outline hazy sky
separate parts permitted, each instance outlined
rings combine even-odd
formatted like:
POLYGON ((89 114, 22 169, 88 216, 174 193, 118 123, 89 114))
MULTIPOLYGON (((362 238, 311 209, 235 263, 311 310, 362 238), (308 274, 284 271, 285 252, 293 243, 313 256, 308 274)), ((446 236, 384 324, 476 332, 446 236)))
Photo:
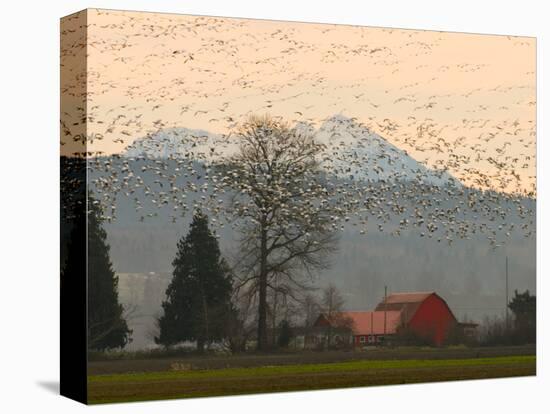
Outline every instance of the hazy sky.
POLYGON ((536 39, 530 38, 303 23, 96 10, 88 10, 88 64, 87 93, 89 150, 110 154, 120 152, 135 139, 162 128, 177 127, 197 128, 219 133, 227 133, 250 113, 268 113, 292 121, 307 121, 320 125, 326 117, 337 114, 355 118, 417 159, 433 167, 445 165, 464 182, 484 188, 476 179, 487 174, 493 187, 502 177, 510 179, 506 191, 533 190, 535 182, 536 58, 536 39), (498 170, 495 162, 503 163, 498 170))

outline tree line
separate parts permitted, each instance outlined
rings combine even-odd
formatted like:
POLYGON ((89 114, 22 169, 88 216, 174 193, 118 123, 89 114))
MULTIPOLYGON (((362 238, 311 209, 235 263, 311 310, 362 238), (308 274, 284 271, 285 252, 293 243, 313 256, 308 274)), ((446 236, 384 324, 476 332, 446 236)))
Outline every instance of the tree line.
POLYGON ((536 296, 532 294, 527 289, 524 293, 516 290, 513 297, 508 304, 508 308, 512 314, 511 319, 508 315, 484 320, 479 333, 479 342, 483 345, 519 345, 527 343, 532 344, 536 343, 536 296))
MULTIPOLYGON (((250 341, 257 341, 258 305, 251 289, 243 290, 242 285, 221 253, 217 237, 209 228, 208 216, 197 210, 194 215, 187 234, 178 241, 176 256, 172 263, 172 279, 165 293, 165 299, 162 303, 162 314, 158 317, 155 343, 164 347, 176 346, 187 341, 195 342, 198 351, 202 352, 213 343, 222 343, 227 350, 234 352, 243 352, 250 341)), ((87 226, 88 254, 88 346, 90 350, 104 351, 109 349, 122 348, 130 342, 132 333, 128 326, 128 319, 132 317, 130 310, 123 308, 118 296, 118 278, 111 263, 106 233, 102 226, 101 209, 93 195, 88 194, 87 226)), ((337 288, 331 285, 324 289, 320 298, 308 290, 301 300, 294 300, 283 291, 273 290, 267 299, 266 322, 271 321, 271 326, 266 330, 267 340, 264 349, 285 348, 289 346, 297 328, 292 322, 298 314, 304 317, 301 326, 306 334, 322 311, 331 317, 343 309, 344 301, 337 288)), ((63 266, 62 279, 76 276, 72 269, 78 269, 83 258, 71 251, 76 242, 86 237, 86 227, 76 224, 71 230, 67 258, 63 266)))
MULTIPOLYGON (((230 352, 245 351, 248 342, 257 341, 257 305, 250 302, 249 290, 243 295, 234 272, 221 253, 217 237, 209 228, 208 217, 198 210, 194 215, 187 234, 178 241, 176 256, 172 262, 173 272, 162 306, 162 314, 157 320, 157 332, 154 339, 157 344, 168 348, 188 341, 195 342, 198 351, 202 352, 214 343, 222 344, 230 352)), ((118 301, 118 280, 109 257, 109 246, 106 241, 106 233, 102 226, 101 211, 93 196, 89 194, 88 229, 88 349, 102 351, 115 348, 122 348, 131 341, 131 331, 126 320, 131 316, 118 301)), ((346 303, 335 285, 328 285, 318 296, 309 291, 297 302, 274 290, 268 299, 267 313, 271 322, 266 349, 283 348, 288 347, 298 327, 305 336, 311 333, 316 319, 321 313, 332 322, 326 333, 326 345, 332 345, 333 326, 350 327, 348 321, 338 319, 346 303), (296 315, 300 315, 302 321, 299 327, 292 325, 296 315), (277 307, 283 308, 277 319, 277 307)), ((506 345, 536 343, 536 297, 528 291, 521 293, 516 291, 508 305, 513 317, 488 319, 482 325, 476 343, 483 345, 506 345)), ((69 253, 63 269, 62 277, 67 277, 82 258, 72 254, 69 243, 69 253)), ((71 239, 77 240, 85 235, 82 226, 75 226, 71 232, 71 239)))

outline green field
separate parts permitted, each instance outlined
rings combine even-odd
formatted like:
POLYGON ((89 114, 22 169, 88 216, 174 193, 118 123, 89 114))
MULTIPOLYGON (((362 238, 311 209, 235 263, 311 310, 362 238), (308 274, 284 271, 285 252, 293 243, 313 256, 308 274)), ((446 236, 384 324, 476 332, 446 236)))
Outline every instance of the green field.
POLYGON ((170 371, 97 375, 88 376, 89 403, 99 403, 213 396, 273 392, 310 390, 378 385, 416 383, 423 382, 506 377, 536 375, 536 359, 534 355, 510 356, 482 358, 409 360, 365 360, 333 363, 267 366, 243 368, 227 368, 203 370, 170 371))

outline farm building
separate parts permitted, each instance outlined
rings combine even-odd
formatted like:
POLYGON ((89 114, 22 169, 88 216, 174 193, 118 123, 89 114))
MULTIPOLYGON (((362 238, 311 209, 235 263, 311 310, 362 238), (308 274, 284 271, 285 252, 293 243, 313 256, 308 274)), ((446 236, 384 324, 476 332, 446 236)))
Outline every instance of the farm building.
POLYGON ((315 344, 324 339, 334 346, 345 343, 358 347, 381 344, 386 341, 396 342, 410 339, 437 346, 441 346, 450 340, 452 335, 460 332, 464 335, 475 335, 475 324, 462 324, 458 322, 446 302, 434 292, 416 292, 414 293, 395 293, 388 296, 376 306, 374 311, 341 312, 330 318, 323 314, 319 315, 314 325, 314 335, 309 342, 315 344), (326 333, 330 329, 330 336, 327 340, 326 333))

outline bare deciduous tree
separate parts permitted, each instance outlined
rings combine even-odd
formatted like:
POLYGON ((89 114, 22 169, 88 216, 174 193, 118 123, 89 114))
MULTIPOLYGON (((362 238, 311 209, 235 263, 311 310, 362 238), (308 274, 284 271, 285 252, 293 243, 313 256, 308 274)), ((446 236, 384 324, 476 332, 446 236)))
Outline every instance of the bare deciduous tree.
POLYGON ((341 293, 335 285, 330 284, 325 288, 323 289, 321 301, 321 307, 323 314, 329 323, 326 334, 327 338, 326 341, 327 347, 331 348, 334 331, 348 330, 352 329, 352 321, 342 313, 344 308, 345 302, 341 293))
POLYGON ((323 147, 315 141, 306 128, 290 127, 286 124, 268 116, 251 118, 239 129, 240 151, 230 159, 226 176, 231 178, 225 183, 236 192, 231 201, 230 212, 239 223, 242 235, 239 267, 242 273, 241 286, 247 286, 258 295, 258 350, 267 349, 267 290, 272 289, 293 298, 298 290, 307 288, 314 271, 327 267, 329 256, 336 248, 336 239, 331 221, 336 209, 327 196, 329 192, 320 169, 318 157, 323 147))
POLYGON ((255 301, 255 296, 251 290, 243 289, 235 289, 232 301, 235 310, 227 322, 226 331, 226 335, 224 339, 223 344, 226 350, 232 353, 236 353, 246 351, 247 342, 252 338, 254 333, 256 324, 257 308, 255 301))
POLYGON ((311 328, 319 316, 321 312, 321 305, 319 299, 315 296, 311 294, 306 294, 303 299, 301 303, 301 312, 303 316, 303 326, 307 328, 311 328))

